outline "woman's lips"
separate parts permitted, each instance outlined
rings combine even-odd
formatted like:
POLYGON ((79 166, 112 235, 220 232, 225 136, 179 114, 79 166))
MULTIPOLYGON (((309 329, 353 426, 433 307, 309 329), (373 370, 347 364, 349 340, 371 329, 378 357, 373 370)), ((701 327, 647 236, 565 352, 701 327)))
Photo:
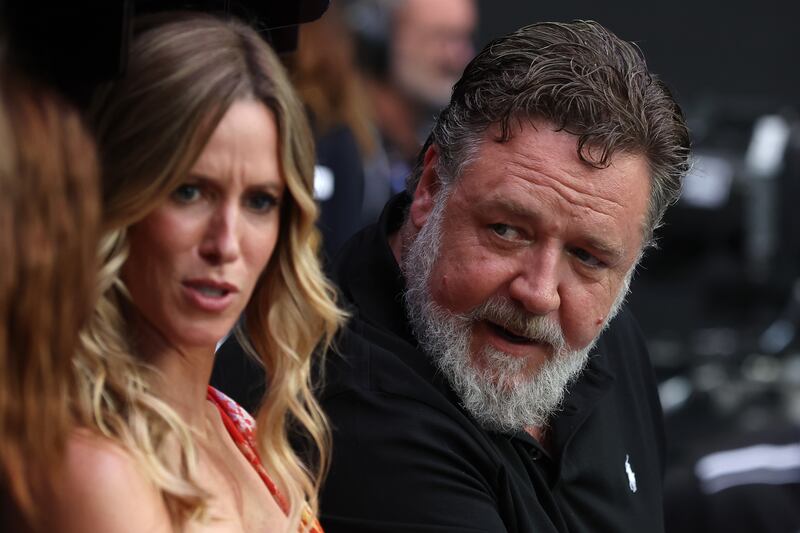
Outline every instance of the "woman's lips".
POLYGON ((236 286, 226 282, 208 279, 191 279, 183 282, 184 293, 190 304, 199 309, 206 312, 220 312, 225 310, 233 301, 239 289, 236 286))

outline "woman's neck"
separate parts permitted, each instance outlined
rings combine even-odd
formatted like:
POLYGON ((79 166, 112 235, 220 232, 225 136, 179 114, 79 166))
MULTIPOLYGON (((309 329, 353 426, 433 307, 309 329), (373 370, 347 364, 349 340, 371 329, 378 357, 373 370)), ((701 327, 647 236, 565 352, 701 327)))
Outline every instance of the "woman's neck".
POLYGON ((137 351, 144 362, 157 370, 152 386, 159 397, 170 405, 181 417, 186 424, 204 433, 207 412, 206 405, 207 389, 213 369, 215 346, 189 348, 177 346, 171 343, 152 325, 139 323, 136 328, 137 336, 137 351))

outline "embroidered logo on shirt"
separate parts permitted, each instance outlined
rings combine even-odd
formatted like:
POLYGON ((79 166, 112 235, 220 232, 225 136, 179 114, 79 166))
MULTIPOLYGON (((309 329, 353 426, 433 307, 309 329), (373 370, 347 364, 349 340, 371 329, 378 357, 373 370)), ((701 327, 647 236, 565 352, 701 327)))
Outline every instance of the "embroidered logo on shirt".
POLYGON ((624 467, 625 467, 625 471, 627 475, 629 483, 629 487, 632 493, 637 493, 637 488, 636 477, 634 472, 630 464, 629 455, 626 454, 625 462, 624 467))

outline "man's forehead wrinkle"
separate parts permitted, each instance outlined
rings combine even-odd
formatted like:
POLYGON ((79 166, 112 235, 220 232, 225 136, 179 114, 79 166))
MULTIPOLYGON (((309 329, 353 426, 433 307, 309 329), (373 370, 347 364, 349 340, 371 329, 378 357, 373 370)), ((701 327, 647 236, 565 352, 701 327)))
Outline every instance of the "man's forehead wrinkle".
POLYGON ((589 181, 596 178, 584 176, 573 176, 571 172, 564 169, 558 169, 559 176, 555 177, 541 171, 541 161, 534 157, 525 157, 507 161, 506 168, 509 172, 509 176, 518 178, 534 186, 550 188, 566 201, 574 206, 585 208, 605 216, 614 216, 616 211, 625 207, 616 194, 600 195, 598 189, 589 187, 589 181))

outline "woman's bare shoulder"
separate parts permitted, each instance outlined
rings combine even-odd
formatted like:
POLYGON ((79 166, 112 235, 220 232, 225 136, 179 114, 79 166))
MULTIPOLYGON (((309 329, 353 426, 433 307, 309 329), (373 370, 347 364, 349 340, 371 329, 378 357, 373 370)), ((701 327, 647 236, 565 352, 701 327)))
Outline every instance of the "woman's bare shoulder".
POLYGON ((147 477, 133 456, 120 445, 109 439, 86 430, 75 430, 68 440, 63 468, 55 481, 52 493, 46 497, 51 501, 43 507, 50 509, 48 519, 53 521, 56 531, 102 531, 112 533, 121 533, 145 531, 164 532, 171 531, 169 516, 158 489, 147 477))

